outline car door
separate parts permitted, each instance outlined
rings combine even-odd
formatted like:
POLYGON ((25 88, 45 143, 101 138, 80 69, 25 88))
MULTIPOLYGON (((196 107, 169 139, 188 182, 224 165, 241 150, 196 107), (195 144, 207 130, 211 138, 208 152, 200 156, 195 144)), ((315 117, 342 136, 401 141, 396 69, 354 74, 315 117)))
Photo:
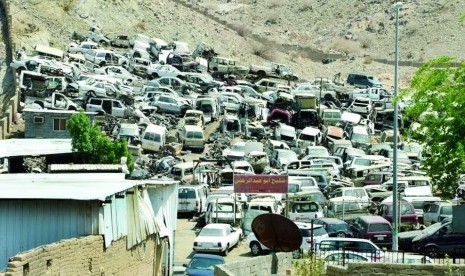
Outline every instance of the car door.
POLYGON ((165 112, 169 111, 169 98, 168 98, 164 96, 160 96, 157 101, 157 106, 159 107, 161 111, 165 112))
POLYGON ((435 222, 436 222, 439 211, 439 205, 437 204, 431 204, 428 209, 423 215, 423 220, 425 225, 427 226, 435 222))
POLYGON ((116 100, 112 100, 112 115, 122 118, 125 117, 125 110, 123 106, 120 102, 116 100))

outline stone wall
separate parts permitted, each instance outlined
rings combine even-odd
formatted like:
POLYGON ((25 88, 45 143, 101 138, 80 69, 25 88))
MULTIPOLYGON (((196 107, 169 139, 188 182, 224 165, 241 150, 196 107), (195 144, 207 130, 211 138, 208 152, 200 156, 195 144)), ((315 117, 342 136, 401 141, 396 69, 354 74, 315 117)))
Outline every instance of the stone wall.
POLYGON ((6 273, 0 273, 0 276, 46 275, 153 275, 156 241, 154 236, 149 237, 146 241, 130 250, 126 250, 126 237, 112 243, 113 244, 105 250, 103 236, 97 235, 79 238, 65 240, 36 248, 13 257, 8 264, 6 273))
POLYGON ((326 276, 371 276, 369 275, 377 276, 381 275, 386 276, 402 275, 431 276, 458 275, 465 275, 465 265, 452 265, 448 266, 447 264, 398 264, 376 263, 349 263, 347 267, 328 265, 326 272, 326 276))
MULTIPOLYGON (((244 261, 235 262, 229 263, 215 267, 215 276, 221 276, 254 275, 270 275, 271 273, 272 256, 270 253, 269 255, 256 257, 248 259, 244 261)), ((278 275, 285 275, 287 270, 289 270, 292 266, 292 253, 277 253, 276 255, 278 259, 278 275)))

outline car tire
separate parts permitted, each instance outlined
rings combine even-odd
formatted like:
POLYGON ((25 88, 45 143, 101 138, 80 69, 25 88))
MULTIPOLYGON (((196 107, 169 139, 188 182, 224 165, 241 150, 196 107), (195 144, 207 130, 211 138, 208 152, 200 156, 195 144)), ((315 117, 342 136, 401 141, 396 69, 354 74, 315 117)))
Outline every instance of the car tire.
POLYGON ((337 232, 336 235, 336 237, 345 238, 346 236, 347 235, 343 232, 337 232))
POLYGON ((252 255, 254 256, 258 256, 262 254, 262 249, 259 243, 255 241, 254 241, 250 243, 250 250, 252 255))
POLYGON ((439 251, 437 247, 435 246, 429 246, 425 248, 424 253, 424 254, 433 259, 438 258, 439 256, 439 251))
POLYGON ((88 91, 87 94, 87 96, 94 97, 96 97, 96 95, 94 91, 88 91))
POLYGON ((226 257, 228 255, 229 251, 229 245, 228 245, 222 255, 226 257))

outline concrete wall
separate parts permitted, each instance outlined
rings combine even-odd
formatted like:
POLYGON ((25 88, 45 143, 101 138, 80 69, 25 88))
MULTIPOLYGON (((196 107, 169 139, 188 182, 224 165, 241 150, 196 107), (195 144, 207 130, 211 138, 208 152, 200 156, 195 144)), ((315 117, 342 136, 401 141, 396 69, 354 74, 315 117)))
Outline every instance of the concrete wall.
POLYGON ((431 275, 435 276, 454 275, 465 275, 465 265, 454 265, 438 264, 397 264, 375 263, 349 263, 347 267, 328 265, 326 272, 326 276, 367 276, 374 275, 378 276, 381 275, 385 276, 404 275, 416 275, 427 276, 431 275), (451 274, 449 274, 449 269, 451 270, 451 274))
MULTIPOLYGON (((256 257, 248 259, 244 261, 229 263, 215 267, 215 276, 236 276, 241 275, 245 276, 254 275, 270 275, 271 273, 272 256, 270 253, 269 255, 256 257)), ((278 275, 285 275, 287 270, 291 269, 292 265, 292 253, 277 253, 276 255, 278 259, 278 275)))
POLYGON ((112 243, 110 247, 105 250, 103 236, 95 235, 74 239, 70 239, 29 250, 11 258, 6 273, 0 273, 0 276, 46 275, 154 275, 153 271, 154 265, 156 241, 154 236, 149 237, 146 242, 139 245, 130 250, 126 250, 126 237, 112 243))

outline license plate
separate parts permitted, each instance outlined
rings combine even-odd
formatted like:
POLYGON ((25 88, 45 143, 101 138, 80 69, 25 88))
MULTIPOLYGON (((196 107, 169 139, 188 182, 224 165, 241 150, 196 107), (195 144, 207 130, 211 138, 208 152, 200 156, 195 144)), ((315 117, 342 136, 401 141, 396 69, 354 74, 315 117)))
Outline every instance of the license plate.
POLYGON ((377 236, 377 240, 384 240, 384 236, 377 236))

